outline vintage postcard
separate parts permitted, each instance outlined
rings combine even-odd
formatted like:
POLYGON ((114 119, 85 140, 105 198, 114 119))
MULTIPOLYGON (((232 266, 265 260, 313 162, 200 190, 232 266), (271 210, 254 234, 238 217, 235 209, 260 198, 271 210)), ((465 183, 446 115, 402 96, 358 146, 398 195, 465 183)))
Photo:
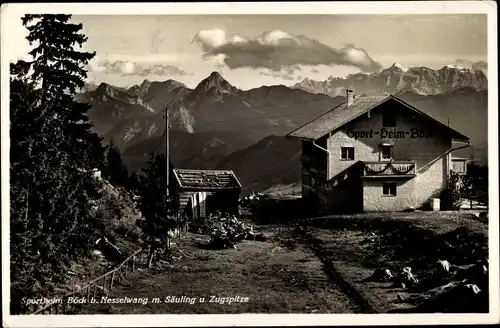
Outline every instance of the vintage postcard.
POLYGON ((188 326, 466 324, 499 323, 497 3, 492 1, 425 1, 249 3, 169 3, 7 4, 1 6, 2 81, 2 319, 6 327, 153 326, 188 326))

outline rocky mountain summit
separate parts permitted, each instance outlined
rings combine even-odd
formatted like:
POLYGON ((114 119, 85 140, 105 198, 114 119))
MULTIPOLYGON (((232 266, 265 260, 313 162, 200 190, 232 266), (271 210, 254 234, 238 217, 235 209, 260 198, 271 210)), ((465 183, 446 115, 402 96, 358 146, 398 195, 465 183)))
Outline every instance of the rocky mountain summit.
POLYGON ((459 66, 451 65, 445 66, 438 70, 434 70, 426 67, 418 67, 406 68, 400 64, 394 63, 393 65, 377 73, 368 74, 362 73, 350 74, 345 78, 331 77, 324 81, 316 81, 307 78, 294 86, 294 88, 298 88, 313 93, 322 93, 333 97, 338 95, 342 95, 346 88, 352 88, 359 94, 368 94, 395 93, 407 91, 412 91, 418 94, 425 95, 433 95, 445 93, 465 87, 470 87, 478 91, 482 91, 488 89, 488 83, 486 75, 481 70, 467 69, 459 66))

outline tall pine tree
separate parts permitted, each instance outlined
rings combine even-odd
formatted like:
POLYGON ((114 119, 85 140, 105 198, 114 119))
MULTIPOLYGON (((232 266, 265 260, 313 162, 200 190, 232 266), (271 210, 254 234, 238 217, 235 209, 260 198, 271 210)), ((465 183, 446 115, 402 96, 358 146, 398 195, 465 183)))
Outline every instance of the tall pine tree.
POLYGON ((145 234, 152 240, 160 241, 161 243, 165 244, 167 236, 165 232, 176 227, 178 223, 174 215, 178 207, 178 200, 174 195, 166 196, 167 185, 165 156, 161 154, 156 154, 152 153, 148 164, 147 168, 143 169, 144 176, 141 180, 140 194, 141 200, 140 209, 146 220, 146 225, 144 229, 145 234))
POLYGON ((112 185, 117 186, 126 186, 128 178, 128 172, 122 158, 121 153, 117 146, 114 143, 112 139, 107 147, 104 175, 112 185))
POLYGON ((90 247, 88 240, 93 233, 89 200, 97 195, 92 178, 85 172, 85 168, 97 166, 102 158, 100 139, 91 132, 86 113, 89 107, 73 101, 75 90, 82 85, 86 74, 84 67, 95 54, 77 50, 87 39, 81 32, 82 25, 69 23, 70 15, 26 15, 22 22, 29 32, 28 39, 34 48, 30 53, 32 61, 20 61, 11 65, 10 124, 10 137, 11 141, 10 156, 11 163, 10 172, 11 200, 10 208, 11 234, 11 313, 21 313, 28 310, 20 300, 24 297, 37 297, 51 295, 54 282, 63 279, 64 266, 72 259, 82 257, 90 247))
POLYGON ((141 184, 139 176, 135 171, 133 172, 132 172, 128 178, 127 182, 126 187, 129 191, 135 194, 138 193, 141 184))
POLYGON ((74 95, 78 89, 84 87, 84 81, 87 77, 85 66, 95 56, 95 52, 85 52, 78 49, 87 41, 87 37, 81 33, 82 24, 69 23, 71 15, 25 15, 22 20, 29 33, 27 39, 34 48, 28 53, 33 57, 33 61, 29 62, 31 69, 31 80, 36 81, 40 84, 40 98, 45 101, 41 106, 42 117, 51 116, 55 124, 59 124, 67 140, 65 150, 73 157, 73 162, 77 163, 82 168, 88 168, 100 166, 102 159, 101 139, 89 129, 93 126, 89 121, 87 113, 90 108, 88 104, 79 103, 74 100, 74 95))

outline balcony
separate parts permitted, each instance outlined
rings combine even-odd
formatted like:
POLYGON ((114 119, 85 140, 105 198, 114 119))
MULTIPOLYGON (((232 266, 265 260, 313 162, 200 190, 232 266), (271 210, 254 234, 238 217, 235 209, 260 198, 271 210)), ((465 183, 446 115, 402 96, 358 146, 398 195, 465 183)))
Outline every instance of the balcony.
POLYGON ((416 163, 413 161, 387 161, 383 162, 363 162, 362 175, 365 178, 413 178, 416 174, 416 163))

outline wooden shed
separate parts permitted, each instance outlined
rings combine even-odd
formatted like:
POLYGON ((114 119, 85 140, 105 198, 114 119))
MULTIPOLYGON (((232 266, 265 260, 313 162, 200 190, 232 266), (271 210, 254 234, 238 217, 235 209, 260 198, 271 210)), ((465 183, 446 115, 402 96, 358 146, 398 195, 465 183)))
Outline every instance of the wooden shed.
POLYGON ((211 213, 218 211, 225 213, 234 214, 238 214, 238 201, 242 186, 232 170, 204 170, 182 169, 174 169, 175 182, 173 186, 173 191, 179 198, 179 212, 186 215, 189 218, 205 217, 211 213))

